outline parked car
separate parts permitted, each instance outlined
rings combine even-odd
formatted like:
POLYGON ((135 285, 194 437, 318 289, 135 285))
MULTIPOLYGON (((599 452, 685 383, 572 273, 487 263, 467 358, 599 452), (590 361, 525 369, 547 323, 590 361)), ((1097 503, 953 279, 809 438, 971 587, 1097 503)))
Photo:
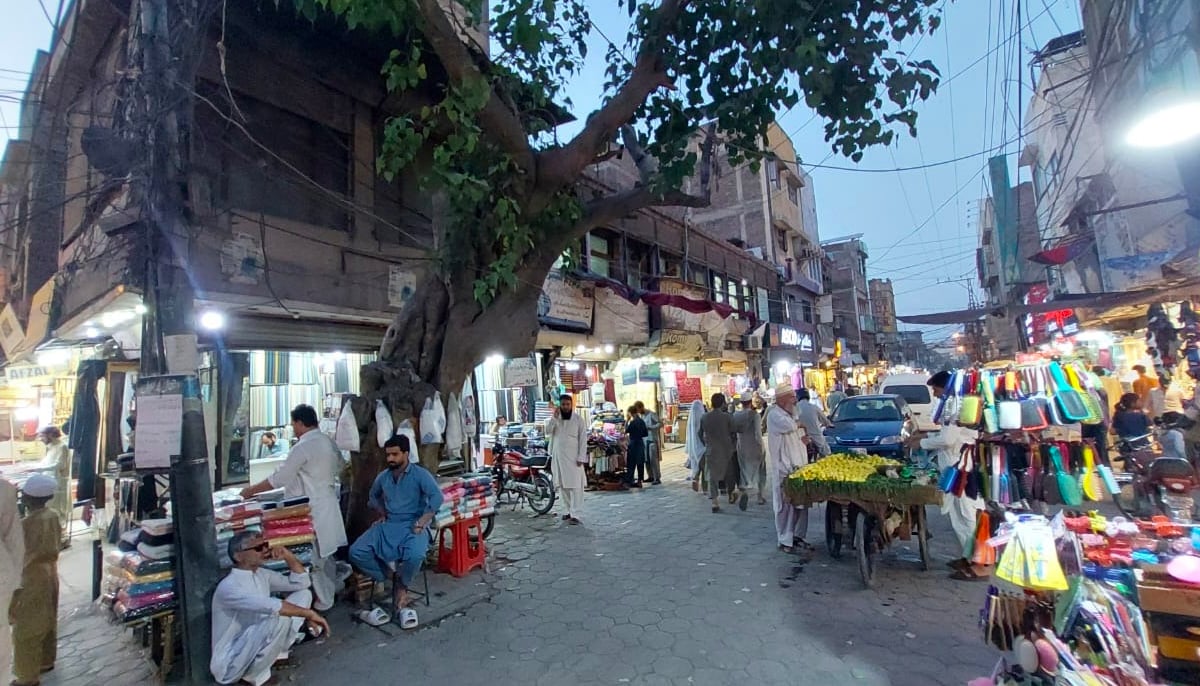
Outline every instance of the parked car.
POLYGON ((835 426, 825 429, 825 435, 831 448, 835 452, 859 449, 869 453, 902 460, 907 454, 905 442, 917 428, 912 411, 902 396, 890 394, 851 396, 840 403, 830 418, 835 426))
POLYGON ((880 393, 897 395, 903 398, 911 410, 917 426, 921 431, 935 431, 939 428, 933 420, 933 414, 935 407, 935 400, 930 389, 927 385, 928 375, 920 374, 896 374, 885 378, 880 385, 880 393))

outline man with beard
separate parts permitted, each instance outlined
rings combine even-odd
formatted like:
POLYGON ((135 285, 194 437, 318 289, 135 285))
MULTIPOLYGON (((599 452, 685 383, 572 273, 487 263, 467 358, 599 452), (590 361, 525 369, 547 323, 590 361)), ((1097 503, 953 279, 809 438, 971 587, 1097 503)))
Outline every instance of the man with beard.
POLYGON ((560 402, 546 428, 546 435, 550 442, 551 469, 566 510, 561 519, 575 526, 581 523, 578 517, 582 509, 587 480, 583 465, 587 463, 587 427, 582 417, 573 412, 573 397, 564 393, 560 398, 560 402))
POLYGON ((388 563, 398 562, 400 567, 399 587, 394 590, 396 611, 408 606, 408 589, 422 565, 430 544, 428 528, 443 501, 443 495, 434 477, 428 470, 410 461, 410 441, 406 435, 395 435, 385 443, 387 470, 379 474, 370 489, 369 506, 376 515, 377 521, 353 543, 350 549, 350 559, 360 571, 378 583, 385 580, 385 568, 388 563))

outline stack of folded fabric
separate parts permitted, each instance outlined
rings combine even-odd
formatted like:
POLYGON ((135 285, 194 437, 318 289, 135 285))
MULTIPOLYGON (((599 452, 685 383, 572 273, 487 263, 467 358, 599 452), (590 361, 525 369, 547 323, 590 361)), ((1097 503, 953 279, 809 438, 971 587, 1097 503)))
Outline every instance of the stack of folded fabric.
POLYGON ((137 550, 143 557, 154 560, 171 560, 175 553, 173 523, 171 519, 148 519, 140 521, 140 531, 138 538, 137 550))
POLYGON ((114 613, 119 620, 127 623, 143 619, 172 609, 176 606, 175 595, 174 564, 170 559, 150 559, 139 553, 123 553, 115 551, 106 556, 105 583, 105 600, 112 603, 114 613))
POLYGON ((435 528, 443 528, 458 521, 491 515, 495 510, 496 500, 490 475, 474 475, 444 484, 442 488, 443 494, 443 502, 435 516, 435 528))
POLYGON ((220 506, 214 510, 216 537, 217 557, 223 568, 232 567, 232 562, 229 558, 227 552, 228 542, 237 532, 249 530, 257 532, 262 532, 262 515, 263 505, 255 501, 220 506))
POLYGON ((262 517, 263 523, 263 534, 272 547, 284 546, 290 548, 305 545, 311 545, 315 539, 310 507, 307 498, 295 498, 280 502, 264 504, 262 517))

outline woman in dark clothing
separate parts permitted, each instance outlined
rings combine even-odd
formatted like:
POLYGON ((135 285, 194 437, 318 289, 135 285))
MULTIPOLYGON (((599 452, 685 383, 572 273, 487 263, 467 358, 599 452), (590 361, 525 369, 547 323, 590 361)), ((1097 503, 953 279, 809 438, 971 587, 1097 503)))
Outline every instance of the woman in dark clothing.
POLYGON ((646 461, 646 445, 645 440, 649 434, 648 428, 641 416, 633 406, 628 409, 628 421, 625 431, 627 440, 626 479, 627 486, 640 488, 644 480, 646 461), (634 477, 635 469, 637 473, 636 482, 634 477))
POLYGON ((1140 397, 1135 393, 1127 393, 1121 396, 1112 419, 1112 428, 1119 438, 1125 440, 1145 436, 1151 433, 1150 420, 1140 408, 1140 397))

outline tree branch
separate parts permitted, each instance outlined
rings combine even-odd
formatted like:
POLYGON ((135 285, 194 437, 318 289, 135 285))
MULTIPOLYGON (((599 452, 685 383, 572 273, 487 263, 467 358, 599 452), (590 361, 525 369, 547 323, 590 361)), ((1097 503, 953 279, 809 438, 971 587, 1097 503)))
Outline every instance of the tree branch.
POLYGON ((645 37, 629 79, 617 91, 604 107, 590 115, 583 130, 566 145, 540 154, 541 179, 552 186, 551 192, 575 181, 582 172, 614 137, 620 127, 629 122, 648 96, 660 87, 675 88, 663 67, 660 53, 661 43, 669 34, 682 10, 689 4, 689 0, 664 0, 650 20, 654 31, 645 37))
POLYGON ((658 170, 657 162, 648 154, 638 140, 636 132, 632 125, 626 124, 620 128, 623 144, 629 152, 638 171, 643 184, 647 184, 658 170))
MULTIPOLYGON (((487 80, 476 65, 466 44, 449 20, 439 0, 418 0, 425 26, 424 35, 437 55, 452 82, 463 83, 475 78, 487 80)), ((528 134, 515 111, 505 104, 495 88, 490 88, 490 96, 480 115, 481 128, 487 136, 514 158, 519 168, 530 175, 535 171, 536 163, 528 134)))

